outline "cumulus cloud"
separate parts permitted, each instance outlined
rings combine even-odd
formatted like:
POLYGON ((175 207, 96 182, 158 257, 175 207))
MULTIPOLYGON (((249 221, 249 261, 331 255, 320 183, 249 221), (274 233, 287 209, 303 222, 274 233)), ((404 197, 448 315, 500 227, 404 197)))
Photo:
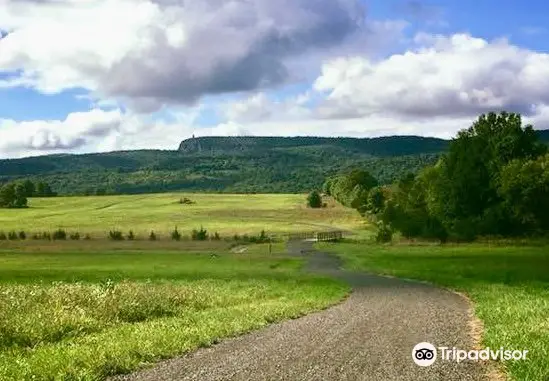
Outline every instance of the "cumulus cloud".
POLYGON ((420 35, 415 38, 419 48, 375 62, 363 57, 340 58, 324 64, 321 75, 314 84, 315 89, 326 94, 326 101, 318 111, 325 117, 332 118, 358 117, 379 114, 411 119, 434 117, 460 117, 476 115, 480 113, 505 109, 532 115, 537 104, 549 104, 549 54, 535 52, 512 45, 504 39, 490 42, 464 34, 449 36, 420 35))
POLYGON ((7 157, 14 155, 19 156, 26 154, 49 153, 70 150, 77 150, 94 140, 104 138, 116 132, 121 127, 122 116, 119 111, 113 111, 107 112, 98 109, 87 112, 80 112, 69 114, 65 120, 61 121, 56 120, 50 121, 30 121, 18 122, 11 120, 0 120, 0 156, 7 157))
POLYGON ((176 149, 181 141, 194 135, 213 134, 247 134, 242 128, 231 123, 206 129, 201 129, 196 126, 196 120, 202 110, 202 107, 193 107, 185 110, 174 110, 165 113, 164 117, 156 116, 147 116, 117 109, 107 111, 98 108, 83 112, 70 113, 64 120, 47 120, 25 121, 20 122, 12 120, 0 119, 0 158, 32 156, 64 152, 81 153, 139 149, 176 149))
POLYGON ((263 89, 285 83, 292 78, 290 71, 292 61, 332 48, 344 46, 346 41, 360 41, 360 50, 365 48, 371 39, 373 46, 378 38, 366 38, 373 33, 382 36, 385 30, 395 30, 395 25, 367 24, 360 0, 231 0, 101 0, 90 2, 71 0, 7 1, 0 9, 0 27, 11 32, 0 40, 0 71, 22 70, 21 76, 4 85, 23 85, 35 87, 44 92, 55 92, 74 87, 81 87, 104 94, 129 99, 135 107, 150 111, 163 104, 192 103, 204 95, 263 89))
POLYGON ((281 122, 288 120, 297 120, 309 117, 311 116, 311 111, 308 107, 308 103, 312 97, 309 92, 295 96, 287 97, 283 99, 277 99, 264 93, 258 93, 246 98, 228 103, 224 105, 224 115, 228 120, 239 123, 254 122, 271 119, 275 119, 281 122))

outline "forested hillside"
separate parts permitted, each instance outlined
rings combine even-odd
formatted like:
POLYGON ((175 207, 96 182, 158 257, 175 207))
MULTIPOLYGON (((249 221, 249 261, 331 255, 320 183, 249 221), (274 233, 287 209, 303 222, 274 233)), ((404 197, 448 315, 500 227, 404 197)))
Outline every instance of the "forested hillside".
POLYGON ((122 194, 158 192, 180 190, 222 192, 307 192, 313 188, 319 188, 326 177, 359 166, 374 175, 380 183, 389 183, 409 172, 415 172, 428 165, 435 163, 440 153, 446 150, 449 142, 441 139, 406 136, 396 136, 370 139, 300 137, 293 138, 239 137, 208 137, 188 139, 182 142, 178 151, 133 151, 78 155, 53 155, 11 160, 0 160, 0 182, 24 179, 47 182, 59 194, 122 194))

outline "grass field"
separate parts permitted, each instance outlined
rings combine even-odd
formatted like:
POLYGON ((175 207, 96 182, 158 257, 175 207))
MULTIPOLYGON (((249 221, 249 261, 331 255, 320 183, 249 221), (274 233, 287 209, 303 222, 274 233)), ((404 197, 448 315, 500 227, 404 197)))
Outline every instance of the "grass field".
POLYGON ((191 230, 203 226, 210 232, 218 232, 223 236, 230 236, 234 234, 258 234, 262 229, 272 234, 299 231, 327 230, 327 228, 354 229, 364 224, 356 211, 342 207, 328 199, 328 208, 314 209, 306 208, 306 195, 210 194, 187 194, 171 193, 164 194, 117 196, 85 197, 34 198, 29 201, 29 208, 21 210, 0 209, 0 231, 24 231, 32 233, 55 230, 59 228, 103 238, 110 229, 117 229, 125 232, 132 230, 141 238, 146 238, 152 229, 166 239, 176 225, 184 235, 190 234, 191 230), (196 203, 189 205, 177 203, 184 196, 196 203))
POLYGON ((386 246, 351 243, 321 244, 322 249, 335 252, 345 259, 346 268, 427 281, 456 290, 464 292, 474 301, 476 315, 484 322, 483 346, 494 348, 523 349, 529 350, 527 361, 505 362, 503 366, 511 378, 518 381, 532 381, 549 380, 549 251, 547 246, 490 246, 485 244, 450 246, 386 246))
POLYGON ((332 280, 303 274, 300 270, 302 261, 275 253, 268 255, 266 246, 256 246, 244 254, 232 254, 206 243, 196 246, 193 253, 176 250, 132 250, 121 246, 117 250, 96 252, 72 251, 70 246, 58 253, 53 246, 43 252, 22 251, 13 248, 0 250, 0 380, 47 380, 60 379, 97 380, 113 374, 128 372, 144 365, 213 343, 221 338, 256 329, 278 320, 295 317, 325 307, 338 301, 348 292, 348 287, 332 280))

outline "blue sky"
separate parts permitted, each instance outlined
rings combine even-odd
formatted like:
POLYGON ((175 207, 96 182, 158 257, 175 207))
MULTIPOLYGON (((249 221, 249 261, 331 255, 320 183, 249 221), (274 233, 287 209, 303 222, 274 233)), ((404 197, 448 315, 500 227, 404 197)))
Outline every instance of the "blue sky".
POLYGON ((376 136, 386 134, 411 134, 450 137, 482 112, 503 109, 526 111, 525 119, 540 128, 549 128, 549 90, 543 90, 548 75, 549 31, 546 24, 549 7, 545 1, 493 1, 320 0, 313 6, 305 0, 273 2, 254 0, 255 9, 243 4, 219 7, 214 0, 204 0, 205 7, 194 6, 169 11, 149 0, 99 0, 87 8, 73 0, 54 6, 48 1, 8 0, 0 6, 0 30, 9 31, 0 41, 0 157, 13 157, 59 152, 88 152, 117 149, 148 148, 175 148, 179 139, 193 135, 230 134, 285 135, 308 134, 335 136, 376 136), (215 18, 201 13, 210 6, 217 11, 215 18), (106 22, 99 32, 94 21, 99 17, 106 22), (165 36, 164 40, 150 38, 152 32, 165 36), (192 21, 206 20, 202 25, 192 21))

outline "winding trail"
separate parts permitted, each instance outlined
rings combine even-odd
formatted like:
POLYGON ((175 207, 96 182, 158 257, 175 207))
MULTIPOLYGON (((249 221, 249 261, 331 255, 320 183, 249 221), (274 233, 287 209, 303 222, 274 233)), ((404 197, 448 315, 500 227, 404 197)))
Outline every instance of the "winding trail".
POLYGON ((315 251, 309 242, 293 242, 288 245, 290 255, 305 255, 308 259, 307 270, 332 275, 349 282, 355 290, 344 302, 334 307, 294 320, 283 322, 243 336, 226 340, 212 347, 200 349, 182 357, 163 362, 150 369, 115 379, 120 380, 194 380, 198 381, 253 380, 316 380, 320 381, 343 380, 355 381, 428 380, 483 380, 484 369, 477 363, 464 362, 459 363, 437 360, 431 367, 418 367, 411 359, 412 348, 419 342, 429 342, 437 346, 455 347, 468 350, 474 347, 469 334, 469 307, 467 302, 457 294, 420 283, 340 270, 340 260, 332 255, 315 251))

